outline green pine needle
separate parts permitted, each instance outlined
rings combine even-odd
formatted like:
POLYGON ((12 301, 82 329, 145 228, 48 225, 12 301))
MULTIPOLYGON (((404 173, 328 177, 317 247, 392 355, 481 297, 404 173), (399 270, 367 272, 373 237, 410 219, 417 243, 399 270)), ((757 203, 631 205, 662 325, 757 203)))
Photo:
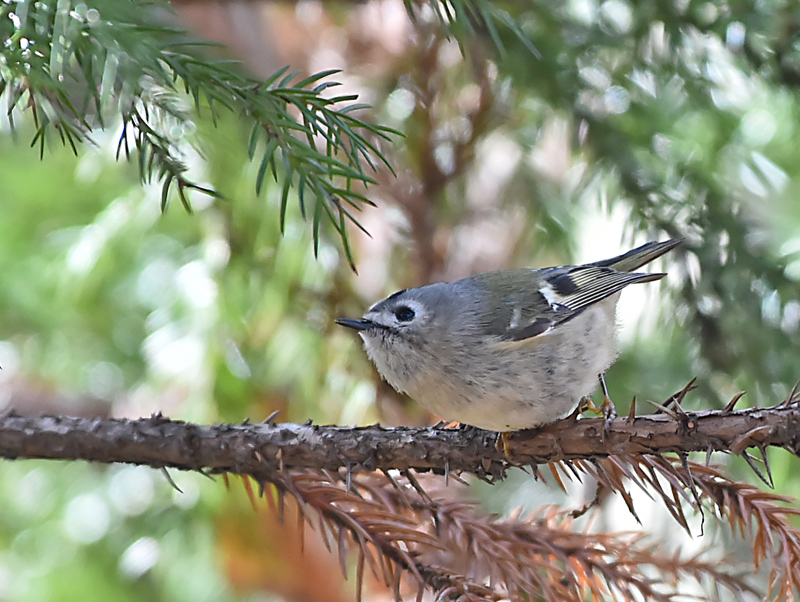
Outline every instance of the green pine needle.
POLYGON ((321 93, 340 84, 330 79, 338 70, 328 70, 305 77, 285 66, 263 82, 246 74, 238 63, 207 54, 218 45, 191 37, 186 31, 162 21, 163 4, 141 0, 91 0, 76 7, 68 0, 46 3, 28 0, 0 4, 0 36, 7 41, 0 51, 0 96, 5 96, 12 125, 14 112, 30 110, 36 129, 31 145, 38 146, 42 157, 54 127, 62 144, 78 152, 79 145, 114 116, 122 115, 122 130, 117 147, 117 158, 135 153, 141 181, 159 180, 162 185, 161 205, 165 209, 173 194, 190 211, 190 190, 220 198, 219 192, 190 181, 180 148, 184 140, 175 140, 170 131, 190 125, 194 113, 207 110, 215 124, 222 109, 232 112, 251 122, 248 155, 259 162, 254 188, 261 194, 268 169, 281 186, 280 222, 283 228, 290 189, 295 188, 303 216, 306 202, 314 199, 313 226, 315 253, 319 246, 321 219, 324 215, 340 237, 348 260, 353 264, 344 218, 360 226, 351 213, 333 209, 341 202, 357 208, 368 201, 363 191, 376 180, 366 174, 382 166, 392 170, 377 143, 400 134, 394 130, 366 122, 354 114, 365 107, 351 94, 326 99, 321 93))

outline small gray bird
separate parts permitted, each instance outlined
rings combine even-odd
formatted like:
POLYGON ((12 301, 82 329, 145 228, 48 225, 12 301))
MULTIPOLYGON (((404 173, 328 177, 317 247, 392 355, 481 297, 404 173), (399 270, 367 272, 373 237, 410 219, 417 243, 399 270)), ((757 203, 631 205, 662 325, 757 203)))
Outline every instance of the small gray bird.
POLYGON ((632 272, 682 243, 675 239, 648 243, 617 257, 585 265, 530 269, 512 269, 487 272, 450 283, 438 283, 397 292, 371 307, 361 319, 337 319, 335 323, 359 331, 368 355, 386 381, 440 417, 489 430, 505 432, 536 427, 567 416, 597 385, 599 379, 617 357, 615 312, 620 291, 629 284, 654 281, 666 274, 632 272))

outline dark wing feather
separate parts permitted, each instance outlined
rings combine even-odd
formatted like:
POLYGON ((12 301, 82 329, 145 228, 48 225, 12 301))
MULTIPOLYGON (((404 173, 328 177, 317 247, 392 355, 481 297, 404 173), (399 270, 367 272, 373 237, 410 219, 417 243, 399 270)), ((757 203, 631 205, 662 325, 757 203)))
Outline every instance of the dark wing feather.
POLYGON ((471 287, 477 283, 486 296, 484 307, 494 308, 483 315, 482 326, 484 332, 512 341, 522 341, 542 335, 579 315, 587 308, 618 292, 630 284, 657 280, 666 275, 661 273, 650 274, 632 271, 655 259, 680 244, 681 240, 674 239, 661 242, 650 242, 617 257, 585 265, 556 267, 537 270, 505 270, 483 274, 460 281, 471 287))
MULTIPOLYGON (((630 284, 657 280, 663 277, 663 273, 643 273, 621 272, 610 268, 592 265, 564 268, 554 268, 541 274, 544 279, 544 286, 535 293, 535 304, 539 309, 539 313, 532 320, 507 330, 502 337, 509 340, 518 341, 541 335, 579 315, 587 308, 611 296, 630 284), (541 305, 541 297, 548 301, 546 306, 541 305)), ((531 313, 523 308, 522 313, 531 313)))
POLYGON ((574 311, 580 311, 618 292, 627 286, 634 283, 651 281, 660 279, 666 274, 662 273, 650 273, 620 272, 610 268, 590 266, 576 267, 568 274, 577 287, 577 291, 558 300, 559 304, 564 305, 574 311))
POLYGON ((654 260, 667 252, 683 243, 683 239, 669 239, 669 240, 657 242, 649 242, 619 256, 612 258, 592 263, 587 265, 602 267, 610 267, 618 271, 625 272, 631 272, 654 260))

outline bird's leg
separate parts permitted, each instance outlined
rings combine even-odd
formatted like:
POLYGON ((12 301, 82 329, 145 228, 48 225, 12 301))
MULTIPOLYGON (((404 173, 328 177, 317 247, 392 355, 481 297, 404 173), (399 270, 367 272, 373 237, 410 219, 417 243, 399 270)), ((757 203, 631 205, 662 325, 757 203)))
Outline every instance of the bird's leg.
POLYGON ((574 413, 581 414, 586 411, 590 411, 597 415, 605 415, 605 402, 598 407, 589 396, 581 398, 580 403, 574 413))
POLYGON ((507 461, 512 464, 512 460, 510 450, 510 438, 511 432, 505 431, 507 432, 498 432, 496 441, 495 446, 498 451, 501 450, 503 451, 507 461))
POLYGON ((598 377, 603 397, 603 401, 600 407, 596 406, 589 397, 583 397, 576 411, 579 414, 586 410, 590 410, 598 415, 604 415, 604 433, 607 434, 609 430, 611 422, 617 417, 616 409, 614 404, 609 395, 607 386, 604 378, 604 374, 600 373, 598 377))
POLYGON ((603 402, 600 409, 601 409, 605 418, 605 432, 608 432, 611 423, 617 416, 616 409, 614 404, 609 395, 607 386, 604 378, 604 374, 601 372, 598 376, 603 396, 603 402))

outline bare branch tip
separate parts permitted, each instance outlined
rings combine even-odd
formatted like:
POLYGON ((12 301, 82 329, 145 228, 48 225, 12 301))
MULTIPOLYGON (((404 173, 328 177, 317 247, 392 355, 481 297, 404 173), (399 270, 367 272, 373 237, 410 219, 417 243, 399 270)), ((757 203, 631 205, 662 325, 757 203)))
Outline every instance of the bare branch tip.
POLYGON ((687 384, 677 395, 675 399, 676 405, 680 405, 688 394, 690 392, 696 389, 697 387, 696 385, 697 377, 693 377, 687 384))
POLYGON ((275 418, 279 415, 280 411, 281 410, 274 410, 263 422, 263 424, 266 424, 270 426, 274 426, 275 424, 275 418))
POLYGON ((772 489, 774 489, 774 480, 771 472, 771 468, 766 447, 763 443, 759 443, 757 446, 761 454, 764 466, 764 471, 766 475, 769 480, 768 486, 772 489))
POLYGON ((740 399, 745 395, 745 391, 741 391, 734 396, 723 409, 723 412, 728 413, 732 412, 740 399))
POLYGON ((164 476, 170 485, 177 491, 182 494, 184 493, 172 478, 168 471, 165 467, 161 467, 161 471, 164 476))
POLYGON ((764 484, 771 488, 775 488, 772 483, 771 477, 768 479, 755 463, 756 459, 745 450, 738 455, 741 455, 753 471, 764 484))
MULTIPOLYGON (((648 402, 656 408, 655 414, 662 413, 677 421, 679 420, 679 414, 676 412, 668 408, 667 405, 660 404, 656 402, 647 400, 648 402)), ((667 401, 669 404, 674 397, 667 401)))
POLYGON ((788 407, 798 405, 800 402, 800 396, 798 393, 798 389, 800 386, 800 382, 795 383, 787 397, 780 403, 778 407, 788 407))
POLYGON ((635 420, 636 412, 636 397, 634 396, 626 419, 629 424, 633 422, 635 420))

